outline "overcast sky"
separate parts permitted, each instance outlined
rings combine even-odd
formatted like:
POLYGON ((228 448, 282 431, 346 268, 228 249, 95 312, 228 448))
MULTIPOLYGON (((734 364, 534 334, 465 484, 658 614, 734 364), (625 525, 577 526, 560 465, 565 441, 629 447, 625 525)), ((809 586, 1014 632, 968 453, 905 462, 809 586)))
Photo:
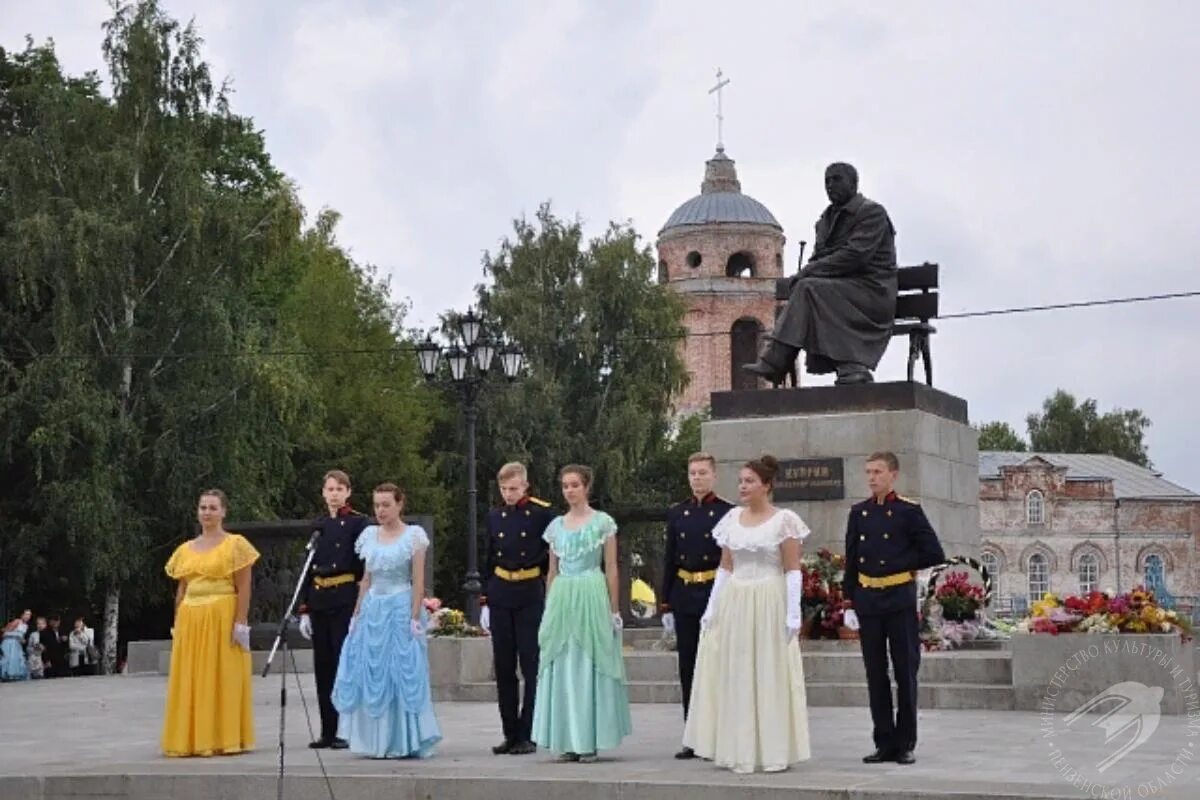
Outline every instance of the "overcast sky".
MULTIPOLYGON (((463 2, 166 0, 165 7, 179 18, 195 17, 216 75, 233 80, 235 111, 256 119, 276 163, 296 181, 311 215, 325 205, 344 214, 339 236, 355 257, 391 275, 394 296, 412 301, 411 324, 430 325, 442 309, 465 306, 480 275, 480 257, 544 200, 598 233, 609 219, 630 220, 650 243, 673 209, 695 193, 715 144, 715 103, 707 92, 719 67, 731 81, 725 92, 725 143, 747 193, 766 204, 785 228, 789 270, 823 207, 822 170, 829 161, 847 160, 859 167, 862 192, 886 205, 895 223, 901 263, 940 262, 943 313, 1200 289, 1200 103, 1199 2, 1170 2, 846 3, 744 2, 463 2)), ((1154 422, 1148 437, 1151 458, 1167 478, 1200 492, 1197 426, 1199 298, 1115 307, 943 321, 933 343, 936 386, 968 399, 972 421, 1006 420, 1024 435, 1024 416, 1058 387, 1099 400, 1101 409, 1141 407, 1154 422)), ((25 34, 52 39, 70 72, 101 68, 101 23, 110 13, 102 0, 0 0, 0 45, 19 49, 25 34)), ((906 342, 894 340, 877 378, 903 379, 906 342)))

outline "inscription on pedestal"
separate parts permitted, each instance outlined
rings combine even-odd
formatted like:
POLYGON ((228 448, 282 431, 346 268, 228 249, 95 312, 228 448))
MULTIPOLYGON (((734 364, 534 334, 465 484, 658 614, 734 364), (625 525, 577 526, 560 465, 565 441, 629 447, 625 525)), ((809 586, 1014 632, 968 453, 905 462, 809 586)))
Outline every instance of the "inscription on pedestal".
POLYGON ((843 458, 815 458, 813 459, 800 459, 780 460, 774 487, 773 496, 776 501, 785 502, 820 500, 839 500, 845 497, 843 458))

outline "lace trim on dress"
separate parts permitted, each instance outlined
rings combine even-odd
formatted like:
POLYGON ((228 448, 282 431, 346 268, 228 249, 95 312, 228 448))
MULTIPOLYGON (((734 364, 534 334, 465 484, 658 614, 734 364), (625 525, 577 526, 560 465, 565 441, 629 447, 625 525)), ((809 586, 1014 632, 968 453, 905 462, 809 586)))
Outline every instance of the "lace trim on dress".
POLYGON ((579 530, 567 530, 563 522, 564 516, 556 517, 543 535, 544 540, 549 543, 555 554, 561 559, 572 559, 582 556, 598 547, 609 537, 617 532, 616 524, 610 515, 601 511, 595 511, 590 519, 579 530))
POLYGON ((355 542, 355 551, 360 555, 371 571, 376 572, 400 568, 413 554, 428 547, 429 543, 428 535, 421 526, 410 524, 396 541, 384 544, 378 541, 379 525, 370 525, 364 529, 355 542))
POLYGON ((743 527, 739 521, 741 509, 736 507, 723 516, 713 531, 713 538, 721 547, 736 551, 768 551, 776 548, 786 539, 791 538, 802 540, 812 532, 796 513, 788 509, 778 509, 774 515, 766 521, 754 527, 743 527))

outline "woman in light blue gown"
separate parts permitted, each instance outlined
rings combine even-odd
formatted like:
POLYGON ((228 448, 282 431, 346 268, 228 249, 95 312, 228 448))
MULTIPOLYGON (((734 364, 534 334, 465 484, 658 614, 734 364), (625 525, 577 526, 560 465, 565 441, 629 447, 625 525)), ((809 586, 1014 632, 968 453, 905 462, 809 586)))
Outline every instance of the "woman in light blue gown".
POLYGON ((0 681, 21 681, 31 679, 25 649, 25 640, 31 615, 30 611, 26 610, 21 616, 12 620, 4 627, 2 637, 0 641, 0 681))
POLYGON ((365 572, 349 634, 343 645, 331 700, 339 713, 338 736, 348 741, 351 752, 375 758, 427 758, 443 736, 434 713, 430 687, 426 631, 428 620, 423 605, 425 552, 430 540, 422 527, 403 523, 404 494, 395 484, 385 483, 374 489, 374 512, 379 524, 366 527, 354 546, 365 562, 365 572))

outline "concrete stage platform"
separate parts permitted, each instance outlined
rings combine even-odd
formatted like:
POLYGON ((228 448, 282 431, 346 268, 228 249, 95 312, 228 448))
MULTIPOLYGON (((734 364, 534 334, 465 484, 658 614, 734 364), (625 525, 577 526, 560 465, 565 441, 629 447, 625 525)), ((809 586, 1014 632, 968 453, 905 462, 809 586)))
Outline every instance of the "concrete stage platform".
MULTIPOLYGON (((556 764, 546 751, 530 756, 492 756, 489 748, 499 740, 498 714, 492 703, 439 703, 436 709, 446 737, 436 757, 425 761, 371 761, 343 752, 322 751, 336 800, 514 800, 535 797, 539 800, 722 800, 731 797, 759 800, 806 800, 838 798, 1057 798, 1090 796, 1073 787, 1053 759, 1056 750, 1087 777, 1098 778, 1096 765, 1114 746, 1105 744, 1103 730, 1085 720, 1052 739, 1043 736, 1042 720, 1037 713, 976 710, 922 711, 917 765, 862 765, 861 756, 870 750, 869 715, 865 708, 812 708, 809 715, 814 758, 782 774, 738 776, 701 761, 674 761, 682 729, 680 708, 660 703, 633 706, 634 735, 595 764, 556 764)), ((265 800, 276 797, 279 681, 256 679, 257 750, 237 757, 176 760, 159 757, 157 744, 166 679, 149 676, 65 679, 0 685, 0 800, 194 800, 265 800)), ((1200 759, 1179 756, 1200 750, 1200 730, 1188 728, 1188 718, 1163 716, 1149 739, 1103 774, 1104 784, 1115 788, 1109 796, 1200 797, 1200 759)), ((312 750, 299 691, 292 682, 288 694, 285 798, 315 800, 331 797, 312 750)), ((310 676, 301 676, 305 698, 315 722, 316 708, 310 676)))

